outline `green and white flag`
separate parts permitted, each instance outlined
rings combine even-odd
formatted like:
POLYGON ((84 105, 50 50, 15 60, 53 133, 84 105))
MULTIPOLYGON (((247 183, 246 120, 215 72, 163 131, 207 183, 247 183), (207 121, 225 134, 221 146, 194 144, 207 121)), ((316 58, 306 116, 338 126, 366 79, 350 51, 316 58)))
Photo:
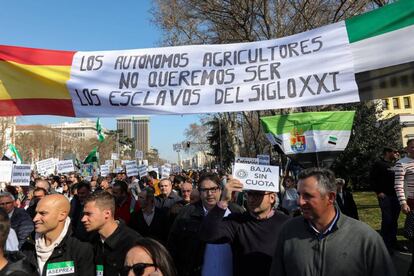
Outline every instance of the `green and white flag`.
POLYGON ((85 164, 96 162, 98 162, 98 158, 97 149, 99 148, 95 147, 88 155, 83 162, 85 164))
POLYGON ((344 111, 342 112, 336 111, 334 112, 316 112, 296 113, 266 117, 261 118, 261 122, 268 140, 274 145, 278 145, 286 155, 295 156, 296 161, 306 166, 313 166, 317 165, 330 164, 334 156, 345 149, 349 141, 353 124, 355 111, 344 111))
POLYGON ((4 156, 11 160, 17 164, 21 164, 22 163, 22 159, 18 151, 14 145, 9 143, 8 148, 4 154, 4 156))
POLYGON ((364 14, 346 20, 345 22, 354 63, 355 77, 358 87, 360 100, 369 100, 408 94, 413 92, 414 86, 414 53, 413 49, 414 41, 414 0, 401 0, 364 14))
POLYGON ((102 127, 100 120, 100 118, 98 118, 96 122, 97 138, 99 142, 103 142, 105 138, 102 127))

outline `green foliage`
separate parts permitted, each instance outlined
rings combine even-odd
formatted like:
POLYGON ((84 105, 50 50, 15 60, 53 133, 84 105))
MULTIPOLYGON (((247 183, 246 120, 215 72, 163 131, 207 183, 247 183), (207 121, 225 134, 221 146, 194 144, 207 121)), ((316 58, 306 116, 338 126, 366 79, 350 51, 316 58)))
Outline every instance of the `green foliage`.
POLYGON ((380 157, 384 146, 392 146, 402 150, 401 133, 401 127, 399 123, 398 117, 390 118, 381 118, 382 110, 375 104, 359 103, 342 106, 343 109, 354 109, 356 111, 351 138, 345 151, 340 154, 332 167, 337 176, 348 180, 354 189, 361 190, 369 189, 369 185, 368 178, 370 169, 375 161, 380 157))
POLYGON ((207 135, 207 139, 210 145, 211 151, 212 151, 211 155, 216 157, 216 165, 220 165, 220 168, 226 169, 230 168, 231 165, 234 160, 235 156, 234 152, 231 150, 231 146, 229 137, 229 133, 227 129, 221 125, 220 118, 215 117, 206 123, 210 129, 207 135))

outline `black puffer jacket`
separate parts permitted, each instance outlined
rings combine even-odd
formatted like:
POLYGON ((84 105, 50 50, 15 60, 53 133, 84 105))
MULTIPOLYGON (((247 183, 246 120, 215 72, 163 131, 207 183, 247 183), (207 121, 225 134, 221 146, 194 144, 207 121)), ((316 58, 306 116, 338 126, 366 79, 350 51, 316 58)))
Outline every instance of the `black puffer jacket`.
MULTIPOLYGON (((190 204, 182 208, 171 228, 168 240, 168 249, 173 258, 180 276, 197 276, 201 274, 206 243, 199 238, 199 232, 202 222, 205 218, 204 211, 201 201, 191 204, 190 204)), ((229 210, 233 213, 240 213, 244 210, 239 206, 233 203, 229 203, 229 210)))
MULTIPOLYGON (((46 276, 48 270, 50 270, 57 274, 52 275, 59 275, 59 270, 64 271, 65 276, 90 276, 95 275, 95 269, 93 249, 92 245, 88 243, 79 241, 79 240, 71 236, 70 226, 68 231, 60 244, 54 248, 52 254, 47 261, 44 266, 42 273, 43 276, 46 276)), ((36 251, 35 242, 31 239, 25 242, 21 250, 26 256, 28 260, 38 268, 37 256, 36 251)))
POLYGON ((30 263, 22 253, 18 251, 14 251, 16 252, 7 252, 5 255, 8 261, 8 263, 0 272, 0 276, 38 276, 38 274, 34 265, 30 263))

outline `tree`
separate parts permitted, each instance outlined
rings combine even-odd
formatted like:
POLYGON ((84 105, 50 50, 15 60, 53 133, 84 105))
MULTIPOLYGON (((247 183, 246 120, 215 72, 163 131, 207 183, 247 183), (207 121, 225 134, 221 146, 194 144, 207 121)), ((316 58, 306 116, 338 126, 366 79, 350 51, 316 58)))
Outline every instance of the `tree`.
POLYGON ((374 102, 368 104, 364 103, 352 104, 342 106, 343 109, 352 109, 356 110, 352 133, 351 137, 346 150, 339 155, 332 168, 338 176, 349 180, 354 189, 365 189, 369 188, 368 176, 373 163, 378 159, 382 152, 383 146, 391 146, 402 150, 401 127, 398 117, 386 118, 382 117, 382 109, 374 102))

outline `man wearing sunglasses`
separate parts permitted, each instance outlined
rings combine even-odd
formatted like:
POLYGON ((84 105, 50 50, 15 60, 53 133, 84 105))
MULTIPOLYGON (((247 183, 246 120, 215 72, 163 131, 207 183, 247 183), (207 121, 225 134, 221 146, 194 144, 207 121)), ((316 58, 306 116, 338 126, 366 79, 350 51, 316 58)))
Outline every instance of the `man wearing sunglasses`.
POLYGON ((243 192, 243 184, 237 179, 229 178, 225 187, 221 195, 220 201, 210 211, 203 222, 199 234, 201 239, 209 243, 230 243, 232 248, 234 261, 233 262, 234 275, 269 275, 270 268, 279 232, 281 227, 288 218, 287 216, 278 212, 274 208, 277 196, 275 192, 265 191, 247 191, 247 212, 243 214, 231 214, 224 219, 223 216, 227 209, 232 199, 234 192, 243 192))

